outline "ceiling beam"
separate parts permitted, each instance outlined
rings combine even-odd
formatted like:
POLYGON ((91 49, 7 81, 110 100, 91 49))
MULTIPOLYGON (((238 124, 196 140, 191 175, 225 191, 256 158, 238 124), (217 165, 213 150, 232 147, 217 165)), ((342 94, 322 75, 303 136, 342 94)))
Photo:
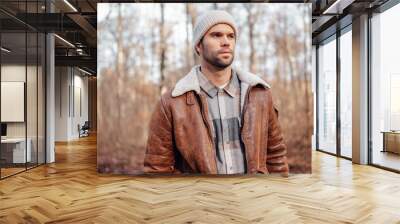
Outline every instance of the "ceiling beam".
POLYGON ((354 2, 356 0, 336 0, 326 8, 323 12, 323 14, 342 14, 344 9, 346 8, 354 2))
POLYGON ((89 37, 87 41, 92 41, 91 46, 92 44, 92 46, 97 44, 96 40, 97 36, 97 30, 88 22, 86 18, 79 14, 68 14, 67 16, 83 29, 89 37))
POLYGON ((55 65, 58 66, 74 66, 87 67, 94 71, 96 71, 97 65, 97 61, 96 57, 84 56, 55 56, 55 65))

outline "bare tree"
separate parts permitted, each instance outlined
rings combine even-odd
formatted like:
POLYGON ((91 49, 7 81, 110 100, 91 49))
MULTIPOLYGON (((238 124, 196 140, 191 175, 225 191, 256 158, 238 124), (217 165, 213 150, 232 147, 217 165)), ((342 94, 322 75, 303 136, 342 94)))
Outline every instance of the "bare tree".
POLYGON ((254 13, 253 10, 254 5, 252 4, 244 4, 247 14, 247 25, 249 32, 248 31, 249 37, 248 35, 250 48, 249 61, 249 70, 254 73, 256 73, 257 69, 257 64, 255 46, 255 26, 257 18, 257 13, 254 13))
MULTIPOLYGON (((195 7, 193 6, 195 5, 191 5, 188 9, 189 9, 188 13, 189 13, 191 22, 191 26, 193 30, 196 22, 197 12, 197 11, 195 7)), ((193 49, 193 53, 192 55, 194 64, 198 64, 199 62, 199 60, 197 56, 195 51, 193 49)))
POLYGON ((162 94, 165 90, 164 81, 165 83, 165 76, 164 71, 165 73, 166 49, 165 32, 164 28, 165 24, 165 18, 164 11, 165 11, 164 7, 165 7, 164 3, 161 3, 160 5, 161 21, 159 26, 160 36, 160 93, 162 94))
MULTIPOLYGON (((121 125, 121 109, 120 104, 121 106, 122 90, 123 92, 122 84, 123 86, 122 80, 124 79, 125 73, 123 68, 124 64, 124 52, 123 48, 124 42, 123 44, 124 39, 122 35, 123 33, 123 22, 121 5, 119 2, 118 6, 117 25, 116 41, 117 43, 117 53, 116 64, 117 68, 116 70, 118 75, 117 84, 117 96, 116 100, 117 104, 116 106, 117 110, 118 127, 116 128, 120 129, 121 125)), ((120 139, 118 137, 117 146, 119 145, 120 139)))
POLYGON ((216 11, 218 8, 218 6, 216 2, 214 4, 213 2, 213 7, 216 11))
POLYGON ((192 5, 191 4, 187 4, 185 5, 186 21, 186 25, 185 23, 186 31, 186 70, 187 68, 188 70, 192 63, 191 62, 191 58, 192 58, 190 53, 191 51, 190 41, 189 36, 189 28, 191 19, 190 14, 192 5))
MULTIPOLYGON (((311 109, 312 104, 310 103, 312 95, 310 91, 310 80, 309 78, 310 74, 307 65, 311 64, 311 55, 308 53, 312 51, 309 48, 309 44, 307 44, 308 40, 307 35, 309 34, 310 30, 309 22, 305 19, 303 21, 303 36, 304 34, 303 47, 304 56, 303 73, 304 77, 303 78, 305 85, 304 91, 305 103, 305 112, 307 115, 311 114, 311 109)), ((310 8, 309 6, 305 6, 303 10, 304 19, 305 18, 309 18, 310 14, 310 8)), ((313 124, 311 123, 311 115, 310 116, 306 116, 307 118, 306 123, 309 124, 313 124)), ((308 131, 307 135, 311 135, 312 133, 312 125, 311 126, 308 131)))

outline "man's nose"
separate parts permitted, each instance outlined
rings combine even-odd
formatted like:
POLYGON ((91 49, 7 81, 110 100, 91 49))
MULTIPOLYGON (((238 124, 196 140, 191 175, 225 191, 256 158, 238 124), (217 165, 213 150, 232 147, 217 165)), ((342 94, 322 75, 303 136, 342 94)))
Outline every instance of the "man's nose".
POLYGON ((230 43, 227 35, 224 35, 222 38, 221 43, 223 46, 227 46, 228 44, 228 47, 230 43))

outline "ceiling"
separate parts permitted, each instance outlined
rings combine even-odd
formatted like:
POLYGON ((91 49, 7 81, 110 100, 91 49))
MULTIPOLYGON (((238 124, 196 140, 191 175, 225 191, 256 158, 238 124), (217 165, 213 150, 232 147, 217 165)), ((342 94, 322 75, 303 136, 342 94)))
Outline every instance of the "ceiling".
POLYGON ((335 33, 339 28, 339 30, 351 24, 353 17, 356 17, 363 13, 372 12, 390 0, 312 0, 312 34, 313 44, 316 44, 330 36, 335 33))
MULTIPOLYGON (((34 57, 36 48, 33 44, 29 44, 25 53, 25 31, 37 33, 38 32, 52 32, 56 34, 55 39, 55 60, 56 66, 77 66, 93 74, 96 74, 97 58, 97 42, 96 38, 97 14, 97 1, 93 0, 52 0, 47 2, 43 0, 36 1, 0 0, 0 18, 2 34, 2 45, 13 50, 7 56, 8 60, 17 63, 19 57, 19 60, 24 59, 26 54, 28 59, 34 57)), ((27 35, 29 41, 32 35, 27 35)))
MULTIPOLYGON (((97 15, 97 3, 110 2, 137 2, 139 1, 109 0, 48 0, 47 7, 45 0, 26 1, 24 0, 0 0, 0 19, 2 32, 7 33, 3 38, 8 42, 14 42, 11 47, 20 50, 15 52, 16 58, 18 54, 26 54, 21 46, 25 46, 25 40, 22 36, 26 29, 31 31, 48 32, 52 32, 56 33, 55 43, 56 65, 61 65, 78 66, 91 72, 96 74, 97 58, 97 41, 96 37, 97 15)), ((288 0, 284 1, 274 0, 270 0, 266 2, 312 3, 312 32, 313 44, 336 32, 338 25, 345 26, 351 23, 352 17, 364 12, 378 7, 389 0, 288 0)), ((27 51, 29 55, 33 50, 29 48, 34 44, 29 44, 27 51)))

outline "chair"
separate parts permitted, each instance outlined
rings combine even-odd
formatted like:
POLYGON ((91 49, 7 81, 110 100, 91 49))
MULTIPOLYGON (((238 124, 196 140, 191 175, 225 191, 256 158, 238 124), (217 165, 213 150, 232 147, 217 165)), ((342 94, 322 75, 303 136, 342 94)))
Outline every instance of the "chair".
POLYGON ((80 124, 78 124, 79 139, 81 137, 87 137, 89 135, 88 131, 89 133, 90 126, 89 121, 85 121, 84 125, 80 127, 80 124))

